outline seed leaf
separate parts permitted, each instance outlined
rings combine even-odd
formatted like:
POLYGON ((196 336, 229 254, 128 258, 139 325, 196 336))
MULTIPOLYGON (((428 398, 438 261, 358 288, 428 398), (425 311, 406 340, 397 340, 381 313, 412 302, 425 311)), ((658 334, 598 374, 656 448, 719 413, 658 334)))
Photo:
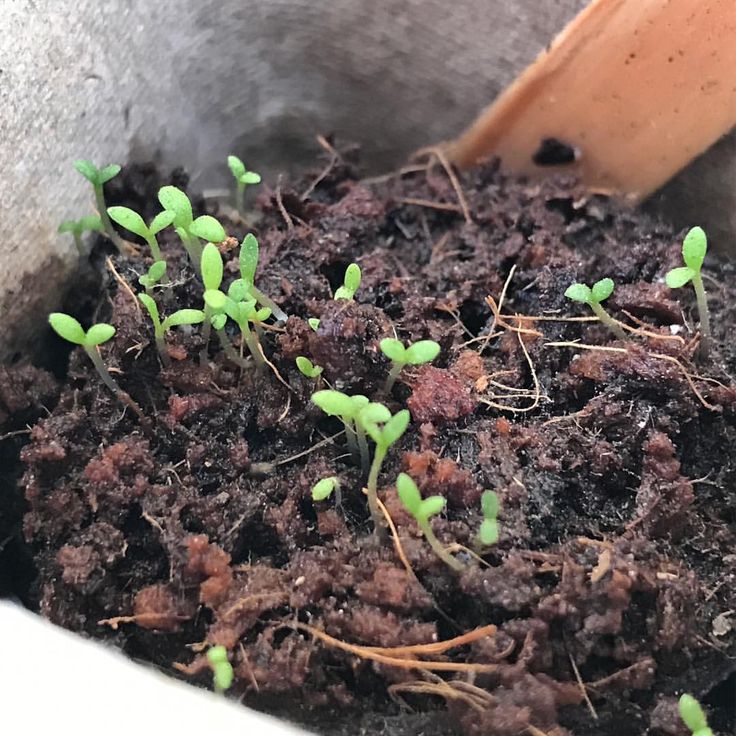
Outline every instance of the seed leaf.
POLYGON ((690 282, 695 274, 695 272, 688 266, 674 268, 666 274, 665 279, 667 286, 672 289, 680 288, 690 282))
POLYGON ((333 390, 321 390, 312 394, 311 400, 323 411, 330 416, 349 416, 352 411, 352 405, 350 397, 341 392, 333 390))
POLYGON ((498 522, 494 519, 484 519, 480 526, 478 536, 480 543, 484 546, 491 546, 497 544, 499 536, 498 522))
POLYGON ((213 243, 219 243, 225 240, 227 236, 225 231, 221 224, 213 217, 208 215, 202 215, 192 222, 189 228, 190 232, 198 237, 213 243))
POLYGON ((213 328, 217 331, 223 329, 225 325, 228 317, 224 314, 215 314, 211 319, 211 324, 213 328))
MULTIPOLYGON (((707 719, 703 710, 699 702, 691 694, 684 694, 680 697, 679 704, 679 712, 682 719, 686 726, 692 731, 695 736, 698 736, 698 732, 708 729, 707 719)), ((712 736, 712 732, 706 731, 712 736)))
POLYGON ((99 173, 98 169, 91 161, 82 159, 80 160, 76 160, 73 164, 75 169, 94 185, 98 183, 99 173))
POLYGON ((315 378, 323 372, 323 368, 319 366, 315 366, 309 359, 303 356, 298 356, 296 359, 296 363, 297 367, 302 374, 309 378, 315 378))
POLYGON ((262 307, 256 311, 253 315, 253 321, 263 322, 268 319, 271 315, 271 309, 267 307, 262 307))
POLYGON ((339 482, 338 478, 333 476, 322 479, 315 484, 312 489, 312 497, 314 501, 319 501, 326 500, 339 486, 339 482))
POLYGON ((204 321, 204 311, 193 309, 181 309, 168 316, 164 322, 165 327, 199 324, 204 321))
POLYGON ((419 514, 421 518, 428 519, 440 513, 444 510, 446 503, 445 498, 438 495, 427 497, 422 501, 419 510, 419 514))
POLYGON ((569 286, 565 292, 565 296, 571 300, 583 303, 590 303, 592 295, 591 289, 586 284, 576 283, 569 286))
POLYGON ((406 349, 402 342, 394 338, 385 338, 380 341, 379 346, 384 355, 395 363, 406 364, 406 349))
POLYGON ((139 294, 138 298, 145 307, 156 327, 159 327, 161 322, 158 308, 156 303, 151 297, 146 294, 139 294))
POLYGON ((116 176, 121 170, 121 166, 117 164, 109 164, 101 169, 98 173, 98 183, 103 184, 116 176))
POLYGON ((147 276, 154 283, 158 282, 162 278, 166 271, 167 266, 166 261, 160 260, 162 261, 157 261, 149 268, 147 276))
POLYGON ((217 247, 212 243, 207 243, 203 250, 201 258, 201 273, 204 285, 206 290, 218 290, 222 282, 223 274, 223 263, 221 255, 217 247))
POLYGON ((255 236, 250 233, 245 236, 241 246, 239 257, 239 263, 242 279, 248 284, 252 286, 254 284, 255 274, 257 268, 259 256, 259 245, 255 236))
POLYGON ((396 481, 396 486, 398 495, 403 505, 415 518, 419 516, 422 500, 421 495, 413 479, 405 473, 400 473, 396 481))
POLYGON ((351 263, 347 268, 344 277, 344 287, 354 294, 357 291, 360 285, 362 276, 360 267, 356 263, 351 263))
POLYGON ((497 494, 490 490, 485 490, 481 496, 481 507, 483 515, 485 519, 496 519, 499 511, 499 500, 497 494))
POLYGON ((48 318, 50 325, 57 334, 64 339, 74 344, 81 345, 85 344, 86 335, 84 330, 78 321, 72 317, 63 313, 51 313, 48 318))
POLYGON ((69 220, 61 222, 58 228, 58 233, 72 233, 81 231, 78 221, 69 220))
POLYGON ((392 445, 400 439, 408 427, 410 420, 410 413, 406 408, 396 413, 385 425, 383 431, 383 439, 387 446, 392 445))
POLYGON ((256 172, 250 171, 246 171, 239 179, 240 182, 247 185, 257 184, 261 182, 261 176, 256 172))
POLYGON ((163 187, 159 190, 158 197, 160 203, 165 209, 174 213, 174 218, 172 221, 175 227, 187 229, 192 225, 193 217, 191 202, 185 193, 176 187, 169 185, 163 187))
POLYGON ((320 321, 318 318, 308 318, 307 322, 311 329, 316 332, 319 329, 320 321))
POLYGON ((423 340, 415 343, 406 348, 405 355, 405 362, 411 365, 420 365, 428 363, 434 360, 438 355, 440 351, 440 346, 437 342, 430 340, 423 340))
MULTIPOLYGON (((370 425, 386 424, 391 418, 391 411, 384 405, 377 402, 373 402, 365 403, 359 400, 358 404, 363 403, 362 407, 359 407, 359 411, 358 418, 362 425, 367 428, 370 425)), ((358 398, 359 395, 355 397, 351 397, 351 401, 358 398)))
POLYGON ((593 300, 599 303, 610 297, 614 289, 614 283, 612 279, 608 278, 604 278, 596 282, 592 287, 591 294, 593 300))
POLYGON ((225 294, 217 289, 209 289, 204 292, 203 298, 206 304, 214 313, 221 313, 231 304, 236 304, 228 299, 225 294))
POLYGON ((82 217, 79 221, 82 231, 102 231, 104 228, 101 219, 99 215, 90 215, 82 217))
POLYGON ((246 173, 246 169, 244 164, 241 159, 233 155, 229 155, 227 158, 227 163, 230 170, 236 180, 240 180, 240 178, 246 173))
POLYGON ((85 340, 85 344, 89 346, 97 346, 107 341, 112 338, 116 331, 114 326, 106 323, 97 323, 99 324, 92 325, 87 332, 85 340))
POLYGON ((151 222, 149 227, 150 233, 154 235, 173 223, 176 214, 170 210, 164 210, 157 214, 151 222))
POLYGON ((149 234, 149 229, 140 215, 136 212, 129 208, 121 206, 112 206, 107 209, 108 214, 112 220, 126 229, 145 239, 149 234))
POLYGON ((686 265, 696 272, 701 270, 707 250, 707 238, 703 228, 695 226, 691 229, 684 238, 682 249, 683 259, 686 265))

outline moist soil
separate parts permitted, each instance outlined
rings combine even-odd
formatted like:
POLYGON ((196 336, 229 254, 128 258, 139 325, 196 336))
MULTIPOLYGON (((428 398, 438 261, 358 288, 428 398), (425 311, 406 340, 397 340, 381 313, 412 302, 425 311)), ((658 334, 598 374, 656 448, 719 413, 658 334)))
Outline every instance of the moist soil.
MULTIPOLYGON (((541 184, 509 179, 492 162, 454 181, 436 160, 373 181, 360 180, 352 152, 332 152, 312 176, 276 191, 264 187, 249 225, 210 206, 233 238, 222 244, 226 284, 238 276, 237 241, 253 230, 262 248, 256 284, 290 316, 284 325, 266 324, 260 333, 268 370, 240 369, 227 360, 215 340, 204 346, 199 328, 179 328, 167 336, 171 367, 161 367, 149 321, 132 295, 150 261, 146 253, 106 260, 98 242, 80 284, 103 284, 70 296, 68 307, 86 323, 108 320, 118 332, 102 349, 105 364, 146 415, 144 423, 103 386, 84 353, 50 341, 60 376, 25 365, 0 370, 0 432, 3 436, 3 585, 47 618, 207 688, 212 682, 203 649, 224 644, 236 673, 232 696, 325 734, 610 735, 624 733, 685 734, 676 713, 676 696, 687 690, 705 701, 715 730, 734 729, 733 695, 736 646, 736 468, 732 452, 736 438, 736 355, 730 335, 736 309, 733 268, 709 261, 707 282, 715 334, 707 356, 698 348, 697 315, 689 287, 674 293, 663 284, 665 271, 680 264, 681 233, 563 180, 541 184), (410 428, 388 455, 378 486, 397 536, 374 534, 362 489, 365 479, 345 448, 339 425, 309 402, 312 391, 327 385, 411 410, 410 428), (415 478, 423 495, 442 494, 448 506, 432 527, 465 568, 457 573, 436 557, 398 500, 393 482, 401 470, 415 478), (608 276, 617 284, 607 309, 637 331, 622 342, 563 295, 568 284, 608 276), (405 369, 388 397, 381 391, 389 368, 377 343, 394 332, 403 340, 433 339, 441 344, 441 355, 429 366, 405 369), (494 489, 501 500, 499 544, 483 550, 477 544, 482 490, 494 489), (354 301, 332 300, 348 263, 358 262, 364 276, 354 301), (341 479, 341 499, 312 502, 311 486, 331 474, 341 479), (293 360, 303 354, 325 370, 318 381, 301 376, 293 360), (404 653, 391 648, 445 641, 468 634, 454 647, 404 653)), ((173 232, 161 238, 172 284, 155 293, 162 312, 202 305, 201 286, 173 232)), ((161 179, 153 167, 136 167, 110 183, 108 198, 153 216, 161 179)))

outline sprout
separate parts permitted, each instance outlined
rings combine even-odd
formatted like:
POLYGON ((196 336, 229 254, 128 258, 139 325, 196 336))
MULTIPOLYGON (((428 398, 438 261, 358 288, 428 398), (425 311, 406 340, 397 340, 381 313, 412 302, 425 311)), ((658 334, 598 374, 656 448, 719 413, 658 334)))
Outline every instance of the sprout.
POLYGON ((176 311, 161 321, 157 305, 151 297, 146 294, 139 294, 138 297, 146 308, 153 323, 154 327, 155 340, 158 351, 164 364, 168 365, 170 361, 166 350, 165 339, 165 333, 172 327, 182 325, 191 325, 203 322, 205 318, 204 311, 193 309, 184 309, 176 311))
POLYGON ((392 362, 392 366, 384 386, 384 391, 387 395, 391 390, 399 374, 405 365, 420 365, 428 363, 434 360, 440 352, 440 347, 437 342, 430 340, 422 340, 405 347, 403 343, 397 339, 391 338, 385 338, 380 341, 380 349, 392 362))
POLYGON ((356 425, 361 427, 374 441, 376 445, 367 483, 367 489, 368 503, 376 532, 381 528, 381 514, 378 506, 377 485, 379 474, 389 448, 403 436, 410 422, 410 415, 408 410, 402 409, 392 416, 387 408, 383 404, 375 403, 368 403, 360 411, 356 419, 356 425))
POLYGON ((419 528, 427 540, 436 555, 452 569, 459 572, 465 569, 463 565, 446 551, 434 534, 430 521, 431 517, 441 513, 445 509, 446 501, 443 496, 436 495, 423 499, 413 479, 405 473, 400 473, 396 481, 397 492, 402 503, 407 510, 415 519, 419 528))
POLYGON ((337 289, 334 295, 334 300, 352 300, 360 285, 362 276, 360 267, 356 264, 352 263, 347 268, 344 275, 343 285, 337 289))
POLYGON ((75 169, 92 184, 95 198, 95 204, 105 232, 121 254, 124 250, 122 240, 113 227, 108 215, 104 197, 103 185, 117 175, 122 168, 116 164, 110 164, 99 169, 90 161, 82 159, 74 162, 75 169))
POLYGON ((311 329, 316 332, 319 329, 320 321, 318 318, 308 318, 307 322, 311 329))
POLYGON ((213 686, 216 693, 223 693, 231 687, 234 679, 234 670, 228 659, 227 651, 225 647, 221 645, 217 645, 210 648, 207 652, 207 659, 213 674, 213 686))
POLYGON ((244 217, 244 194, 246 186, 261 183, 261 176, 257 173, 253 171, 248 171, 241 159, 231 154, 227 159, 228 166, 236 181, 236 189, 235 206, 240 215, 244 217))
POLYGON ((329 416, 335 416, 341 419, 345 427, 347 443, 354 460, 361 463, 364 473, 368 473, 369 457, 368 449, 364 429, 356 420, 358 414, 369 402, 368 398, 362 395, 351 396, 335 390, 320 390, 311 395, 312 401, 329 416))
POLYGON ((115 329, 111 324, 99 323, 91 326, 86 332, 77 320, 65 313, 51 313, 48 318, 50 325, 59 336, 71 343, 82 346, 92 362, 105 385, 116 395, 123 393, 106 368, 98 351, 98 346, 110 340, 115 333, 115 329))
POLYGON ((568 287, 564 295, 571 300, 587 304, 602 323, 608 326, 618 339, 625 340, 627 336, 620 326, 607 312, 601 305, 601 302, 607 299, 614 291, 614 282, 609 278, 605 278, 596 282, 591 288, 581 283, 575 283, 568 287))
POLYGON ((702 266, 707 250, 707 236, 701 227, 694 227, 685 236, 682 247, 682 253, 685 266, 676 268, 668 272, 665 277, 666 283, 671 289, 680 288, 691 281, 695 291, 702 335, 706 342, 710 336, 710 328, 708 304, 701 273, 702 266))
POLYGON ((249 233, 245 237, 241 245, 239 256, 239 263, 242 280, 246 286, 248 291, 256 300, 261 306, 269 308, 278 322, 286 322, 288 315, 272 300, 256 287, 254 283, 259 257, 259 245, 255 236, 249 233))
POLYGON ((173 211, 165 210, 157 214, 148 226, 139 214, 129 208, 121 206, 114 206, 107 209, 108 215, 114 222, 144 239, 150 247, 153 258, 157 262, 163 260, 159 246, 156 238, 156 234, 173 223, 175 215, 173 211))
POLYGON ((315 366, 309 359, 303 356, 298 356, 296 359, 296 365, 300 372, 307 378, 317 378, 323 372, 323 368, 319 366, 315 366))
POLYGON ((164 186, 159 190, 158 197, 159 201, 166 211, 173 212, 172 222, 193 264, 198 264, 201 258, 202 250, 199 238, 201 238, 213 243, 219 243, 226 239, 226 233, 222 226, 213 216, 203 215, 194 219, 191 203, 187 195, 179 189, 173 186, 164 186))
POLYGON ((478 538, 479 543, 483 546, 491 546, 497 544, 499 537, 499 532, 497 518, 499 510, 499 500, 497 494, 490 490, 485 490, 481 496, 481 507, 483 518, 479 529, 478 538))
POLYGON ((146 293, 150 295, 154 286, 162 279, 165 274, 167 265, 164 260, 154 262, 148 270, 147 273, 139 277, 138 282, 145 288, 146 293))
POLYGON ((311 493, 313 501, 321 501, 325 500, 331 496, 334 491, 336 495, 336 504, 340 506, 340 500, 339 496, 340 490, 340 485, 339 478, 335 476, 331 476, 322 479, 315 484, 312 489, 311 493))
POLYGON ((709 728, 705 714, 702 707, 696 699, 691 694, 683 694, 679 700, 679 713, 682 720, 690 731, 692 732, 692 736, 713 736, 713 731, 709 728))
POLYGON ((86 231, 90 231, 104 232, 104 228, 100 215, 84 216, 78 220, 68 220, 61 223, 58 229, 58 233, 72 233, 78 254, 83 255, 82 234, 86 231))
MULTIPOLYGON (((230 296, 233 291, 232 287, 225 300, 224 308, 227 315, 238 324, 244 341, 250 352, 259 370, 265 368, 265 362, 257 335, 250 327, 251 323, 258 324, 268 319, 271 315, 271 310, 265 306, 257 309, 255 299, 248 299, 244 301, 239 301, 230 296)), ((207 302, 207 296, 209 292, 205 292, 205 299, 207 302)))

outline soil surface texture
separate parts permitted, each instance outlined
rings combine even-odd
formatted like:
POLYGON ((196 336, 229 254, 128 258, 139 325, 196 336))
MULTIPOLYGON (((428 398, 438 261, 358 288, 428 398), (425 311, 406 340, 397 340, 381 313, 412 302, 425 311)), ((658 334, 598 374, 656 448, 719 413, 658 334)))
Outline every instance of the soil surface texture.
MULTIPOLYGON (((87 267, 102 285, 68 302, 83 322, 110 321, 118 334, 100 349, 109 371, 143 411, 143 421, 104 386, 83 351, 52 342, 50 349, 65 364, 57 377, 28 365, 0 369, 3 585, 55 623, 95 638, 207 688, 213 681, 205 654, 208 645, 225 645, 236 676, 229 695, 325 734, 462 734, 466 736, 618 736, 623 733, 682 736, 675 700, 685 690, 703 700, 715 732, 732 732, 736 640, 736 352, 731 334, 736 315, 733 267, 708 259, 705 271, 714 333, 708 354, 698 347, 698 317, 691 286, 673 292, 663 284, 666 271, 681 264, 681 233, 563 180, 542 184, 509 179, 492 163, 456 178, 435 157, 382 179, 360 180, 353 151, 331 152, 305 180, 261 192, 248 223, 201 200, 194 205, 219 217, 231 237, 220 247, 225 263, 225 287, 238 276, 238 243, 251 231, 261 242, 256 285, 288 314, 285 324, 270 319, 257 330, 268 365, 261 371, 229 362, 214 334, 205 346, 200 326, 173 329, 166 337, 170 366, 160 363, 149 318, 134 296, 151 259, 143 244, 139 255, 107 258, 99 241, 87 267), (341 423, 318 410, 309 396, 327 386, 411 411, 410 428, 388 454, 379 478, 379 494, 392 525, 375 534, 364 495, 365 475, 347 451, 341 423), (394 481, 402 470, 414 478, 423 496, 441 494, 448 503, 431 527, 462 568, 456 572, 438 558, 398 499, 394 481), (442 351, 432 364, 403 370, 388 396, 382 391, 390 366, 377 344, 394 334, 405 341, 436 340, 442 351), (591 284, 605 276, 616 282, 607 310, 631 329, 624 342, 563 293, 575 280, 591 284), (498 544, 479 548, 480 494, 487 488, 500 497, 498 544), (363 270, 354 302, 331 298, 353 261, 363 270), (340 478, 340 497, 313 502, 310 488, 327 475, 340 478), (294 363, 302 355, 325 370, 317 379, 304 377, 294 363)), ((202 285, 171 227, 160 236, 171 283, 153 291, 161 313, 202 306, 202 285)), ((109 183, 109 203, 127 203, 149 219, 160 209, 155 194, 163 181, 152 167, 136 167, 109 183)), ((230 321, 227 335, 239 351, 239 331, 230 321)))

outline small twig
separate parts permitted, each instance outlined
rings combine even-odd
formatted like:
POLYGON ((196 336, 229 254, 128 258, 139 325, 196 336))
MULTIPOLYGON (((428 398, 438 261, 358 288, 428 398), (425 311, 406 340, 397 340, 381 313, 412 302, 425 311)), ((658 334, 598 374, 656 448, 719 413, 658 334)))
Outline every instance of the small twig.
POLYGON ((288 232, 292 232, 294 228, 293 220, 287 211, 283 203, 281 192, 281 176, 279 176, 275 193, 277 206, 286 224, 288 232))
POLYGON ((106 264, 115 279, 119 284, 130 296, 138 313, 141 314, 141 307, 139 301, 128 282, 118 273, 109 255, 106 259, 106 264))
POLYGON ((459 205, 449 203, 435 202, 430 200, 415 198, 399 198, 395 200, 397 203, 445 211, 455 212, 460 214, 464 213, 462 209, 459 205))
POLYGON ((297 454, 270 464, 274 467, 289 463, 307 455, 315 451, 321 447, 327 444, 333 443, 336 439, 345 434, 345 430, 341 430, 335 434, 322 440, 311 447, 297 454))
POLYGON ((31 433, 32 429, 28 428, 27 429, 15 430, 2 435, 0 435, 0 441, 12 438, 13 437, 31 433))
POLYGON ((571 653, 568 650, 568 656, 583 698, 594 720, 598 721, 598 715, 588 695, 587 691, 580 674, 579 670, 571 653))
POLYGON ((389 512, 385 505, 380 499, 376 499, 379 509, 384 516, 388 525, 393 541, 395 549, 400 560, 409 575, 418 582, 418 580, 405 553, 401 544, 397 529, 389 512))

